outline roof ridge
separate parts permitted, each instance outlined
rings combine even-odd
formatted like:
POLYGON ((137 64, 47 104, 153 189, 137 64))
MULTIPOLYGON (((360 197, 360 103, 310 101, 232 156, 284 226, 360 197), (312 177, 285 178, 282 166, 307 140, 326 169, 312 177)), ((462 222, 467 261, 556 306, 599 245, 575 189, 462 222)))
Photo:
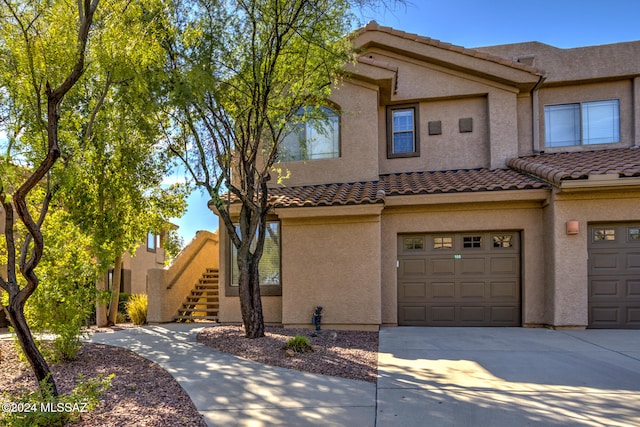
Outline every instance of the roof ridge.
POLYGON ((542 75, 541 71, 535 67, 511 60, 492 54, 463 46, 457 45, 414 33, 411 33, 395 29, 389 26, 382 26, 375 21, 371 21, 364 26, 354 32, 358 35, 360 35, 368 31, 378 31, 423 44, 477 58, 478 59, 485 60, 529 72, 538 75, 542 75))

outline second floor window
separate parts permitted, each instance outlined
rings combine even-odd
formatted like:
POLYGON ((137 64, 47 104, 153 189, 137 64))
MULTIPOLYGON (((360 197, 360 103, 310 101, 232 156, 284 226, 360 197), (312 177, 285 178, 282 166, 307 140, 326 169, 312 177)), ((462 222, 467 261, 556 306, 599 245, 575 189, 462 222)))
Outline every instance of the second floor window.
POLYGON ((387 108, 387 152, 388 158, 419 156, 418 111, 418 105, 410 105, 406 106, 392 106, 387 108))
POLYGON ((545 147, 557 147, 615 143, 620 142, 620 127, 619 100, 606 100, 601 101, 556 105, 548 105, 544 107, 545 119, 545 147))
POLYGON ((321 159, 336 158, 340 156, 340 140, 339 117, 336 112, 325 107, 321 109, 321 113, 324 117, 319 118, 312 117, 303 122, 296 125, 295 130, 285 137, 281 144, 280 151, 280 161, 289 161, 314 160, 321 159))

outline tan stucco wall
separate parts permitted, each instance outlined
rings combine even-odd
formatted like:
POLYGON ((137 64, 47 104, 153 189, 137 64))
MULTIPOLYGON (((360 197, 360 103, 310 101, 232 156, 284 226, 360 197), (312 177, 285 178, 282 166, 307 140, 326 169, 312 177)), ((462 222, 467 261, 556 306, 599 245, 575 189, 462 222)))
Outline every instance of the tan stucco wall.
MULTIPOLYGON (((492 202, 449 205, 435 205, 437 196, 433 196, 434 205, 428 206, 403 207, 384 209, 382 219, 382 323, 393 325, 397 324, 397 235, 405 233, 454 232, 473 231, 520 231, 522 240, 522 318, 524 326, 536 326, 544 323, 544 271, 543 230, 541 201, 492 202)), ((514 199, 519 198, 514 193, 514 199)))
POLYGON ((374 49, 367 55, 398 68, 397 92, 390 97, 389 104, 420 102, 420 157, 396 159, 387 159, 386 109, 382 105, 378 117, 378 146, 381 174, 407 171, 489 167, 494 168, 504 167, 506 160, 518 155, 518 110, 517 105, 518 89, 434 65, 401 57, 395 54, 374 49), (469 117, 473 119, 473 133, 459 133, 458 119, 469 117), (428 135, 428 121, 442 121, 442 135, 428 135))
MULTIPOLYGON (((324 308, 322 322, 327 328, 346 328, 377 329, 381 322, 380 279, 380 215, 350 217, 335 217, 308 219, 302 218, 283 219, 283 244, 282 257, 287 261, 283 263, 283 325, 288 326, 310 325, 314 307, 319 305, 324 308)), ((341 208, 335 208, 336 214, 341 208)))
POLYGON ((427 100, 419 103, 419 132, 421 156, 417 157, 387 159, 387 111, 385 107, 380 107, 378 115, 378 149, 381 174, 427 170, 443 170, 461 168, 470 169, 474 168, 489 167, 490 161, 487 96, 481 96, 466 99, 446 100, 427 100), (473 118, 473 131, 468 133, 459 133, 459 121, 463 118, 473 118), (429 135, 428 128, 430 121, 441 121, 442 135, 429 135))
POLYGON ((550 295, 548 302, 549 316, 546 323, 559 327, 586 326, 588 322, 588 254, 587 246, 589 237, 587 229, 590 223, 607 223, 621 221, 640 221, 640 212, 638 205, 640 190, 629 190, 624 192, 603 190, 598 192, 559 193, 555 197, 553 207, 546 216, 549 220, 545 250, 553 255, 553 261, 546 264, 549 274, 546 288, 550 295), (571 220, 579 221, 580 231, 578 235, 566 235, 566 222, 571 220))
POLYGON ((158 269, 164 268, 164 260, 165 258, 164 249, 158 248, 154 251, 148 251, 146 245, 142 244, 136 250, 133 256, 126 254, 123 258, 123 268, 131 271, 131 281, 130 288, 124 291, 133 294, 145 294, 147 291, 147 272, 151 269, 158 269))

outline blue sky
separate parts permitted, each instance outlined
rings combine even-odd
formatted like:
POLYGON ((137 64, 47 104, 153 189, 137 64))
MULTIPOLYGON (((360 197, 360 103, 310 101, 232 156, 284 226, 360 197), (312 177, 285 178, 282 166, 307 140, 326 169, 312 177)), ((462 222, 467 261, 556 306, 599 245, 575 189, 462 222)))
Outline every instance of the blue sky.
MULTIPOLYGON (((531 41, 538 41, 562 48, 566 48, 640 40, 640 0, 610 0, 606 2, 599 0, 541 0, 526 3, 514 0, 407 0, 408 6, 398 6, 391 10, 382 8, 376 11, 367 11, 362 15, 365 21, 375 19, 379 24, 466 47, 475 47, 531 41)), ((214 231, 218 226, 217 218, 206 207, 207 198, 195 189, 189 200, 189 209, 186 215, 173 221, 180 226, 179 231, 187 244, 199 229, 214 231)))

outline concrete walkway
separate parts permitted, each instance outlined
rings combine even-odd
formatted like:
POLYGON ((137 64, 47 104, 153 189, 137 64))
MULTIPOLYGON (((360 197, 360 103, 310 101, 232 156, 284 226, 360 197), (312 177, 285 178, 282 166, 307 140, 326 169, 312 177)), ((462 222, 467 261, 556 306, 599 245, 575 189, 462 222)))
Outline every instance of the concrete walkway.
POLYGON ((196 342, 197 334, 206 324, 164 324, 93 335, 89 341, 127 348, 156 363, 173 375, 189 395, 209 426, 375 426, 376 388, 375 384, 301 372, 256 363, 214 350, 196 342))
POLYGON ((597 330, 567 331, 515 328, 400 328, 382 328, 380 335, 377 404, 377 426, 468 426, 472 427, 483 426, 640 426, 640 330, 597 330))

